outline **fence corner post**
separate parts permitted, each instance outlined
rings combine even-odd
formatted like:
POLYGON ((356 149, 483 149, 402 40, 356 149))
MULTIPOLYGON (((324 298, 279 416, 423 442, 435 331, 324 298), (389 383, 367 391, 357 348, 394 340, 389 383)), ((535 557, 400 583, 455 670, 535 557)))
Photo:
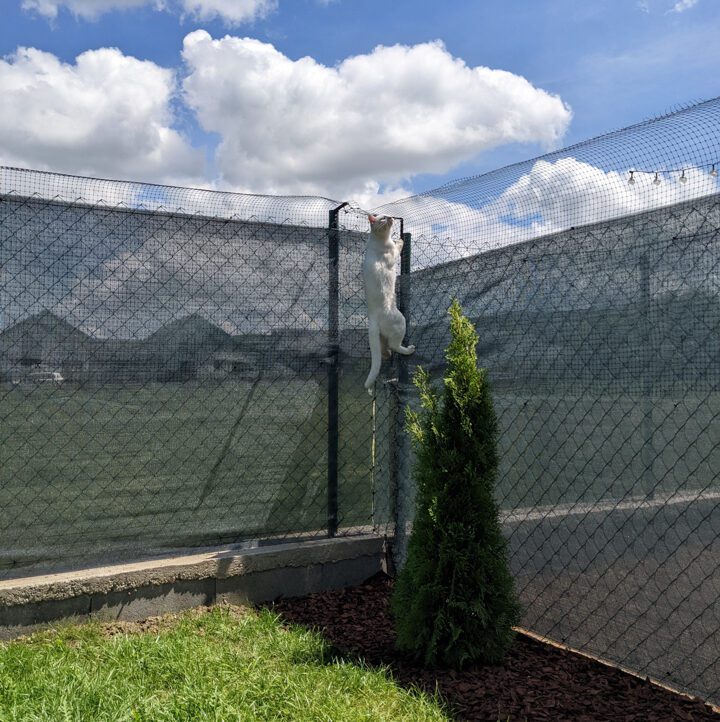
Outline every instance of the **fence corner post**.
MULTIPOLYGON (((392 410, 394 417, 391 427, 393 433, 392 446, 392 484, 393 490, 392 511, 395 533, 393 548, 393 560, 395 569, 400 569, 406 556, 407 538, 407 524, 410 520, 410 514, 414 501, 410 492, 410 442, 405 426, 406 409, 409 398, 410 377, 408 356, 396 355, 397 363, 397 385, 395 391, 395 402, 392 410)), ((403 243, 401 258, 398 297, 398 308, 406 319, 406 338, 409 334, 411 297, 410 277, 411 267, 411 233, 404 233, 403 222, 401 218, 401 236, 403 243)))
POLYGON ((338 463, 339 441, 339 391, 338 387, 339 373, 339 227, 338 218, 340 210, 348 204, 343 203, 329 212, 328 239, 328 351, 327 355, 328 407, 328 425, 327 448, 328 461, 327 478, 327 535, 330 539, 336 535, 338 527, 338 463))
POLYGON ((650 368, 653 359, 652 342, 652 337, 650 325, 651 301, 651 271, 648 253, 646 250, 639 258, 639 277, 640 305, 642 317, 642 342, 644 351, 643 356, 642 385, 641 393, 642 401, 642 448, 641 457, 643 469, 642 486, 644 495, 649 499, 653 498, 657 481, 654 474, 654 462, 657 456, 654 448, 653 395, 653 375, 650 368))

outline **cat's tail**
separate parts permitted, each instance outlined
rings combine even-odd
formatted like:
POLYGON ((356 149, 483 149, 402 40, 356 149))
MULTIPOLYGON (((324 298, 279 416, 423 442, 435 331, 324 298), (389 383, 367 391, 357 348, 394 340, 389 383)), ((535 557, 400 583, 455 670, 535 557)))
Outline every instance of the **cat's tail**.
POLYGON ((373 321, 370 321, 368 330, 369 334, 369 342, 371 354, 371 366, 370 371, 364 385, 370 394, 373 395, 373 387, 381 368, 382 356, 382 345, 379 324, 373 321))

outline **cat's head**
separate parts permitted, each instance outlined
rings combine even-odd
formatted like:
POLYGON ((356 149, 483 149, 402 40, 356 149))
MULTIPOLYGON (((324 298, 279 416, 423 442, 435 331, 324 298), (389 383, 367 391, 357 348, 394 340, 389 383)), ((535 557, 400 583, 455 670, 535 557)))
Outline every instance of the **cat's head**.
POLYGON ((393 222, 393 218, 388 216, 377 216, 370 214, 368 218, 370 224, 371 232, 376 235, 383 236, 389 235, 393 222))

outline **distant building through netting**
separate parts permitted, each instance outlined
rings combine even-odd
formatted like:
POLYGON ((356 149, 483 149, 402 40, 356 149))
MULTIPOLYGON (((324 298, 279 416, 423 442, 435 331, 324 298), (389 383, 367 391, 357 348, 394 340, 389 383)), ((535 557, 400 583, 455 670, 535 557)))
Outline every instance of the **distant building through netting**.
POLYGON ((720 575, 720 282, 720 98, 539 158, 390 204, 375 212, 395 216, 394 234, 406 237, 397 291, 416 355, 387 363, 372 399, 362 387, 369 365, 365 300, 359 272, 368 229, 365 210, 324 198, 255 196, 92 179, 0 167, 0 418, 0 579, 223 543, 248 544, 372 532, 392 539, 396 563, 402 563, 413 514, 412 452, 404 428, 404 406, 417 403, 410 377, 419 364, 441 379, 449 333, 447 308, 456 296, 480 333, 479 360, 488 368, 500 427, 501 466, 497 491, 528 629, 720 704, 720 575))

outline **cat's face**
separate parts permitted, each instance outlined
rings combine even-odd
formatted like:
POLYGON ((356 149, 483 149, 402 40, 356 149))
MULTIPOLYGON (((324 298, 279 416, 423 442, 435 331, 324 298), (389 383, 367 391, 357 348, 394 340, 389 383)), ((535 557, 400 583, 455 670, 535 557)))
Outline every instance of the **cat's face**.
POLYGON ((382 234, 389 233, 393 223, 393 218, 388 216, 381 216, 369 215, 368 218, 372 232, 382 234))

